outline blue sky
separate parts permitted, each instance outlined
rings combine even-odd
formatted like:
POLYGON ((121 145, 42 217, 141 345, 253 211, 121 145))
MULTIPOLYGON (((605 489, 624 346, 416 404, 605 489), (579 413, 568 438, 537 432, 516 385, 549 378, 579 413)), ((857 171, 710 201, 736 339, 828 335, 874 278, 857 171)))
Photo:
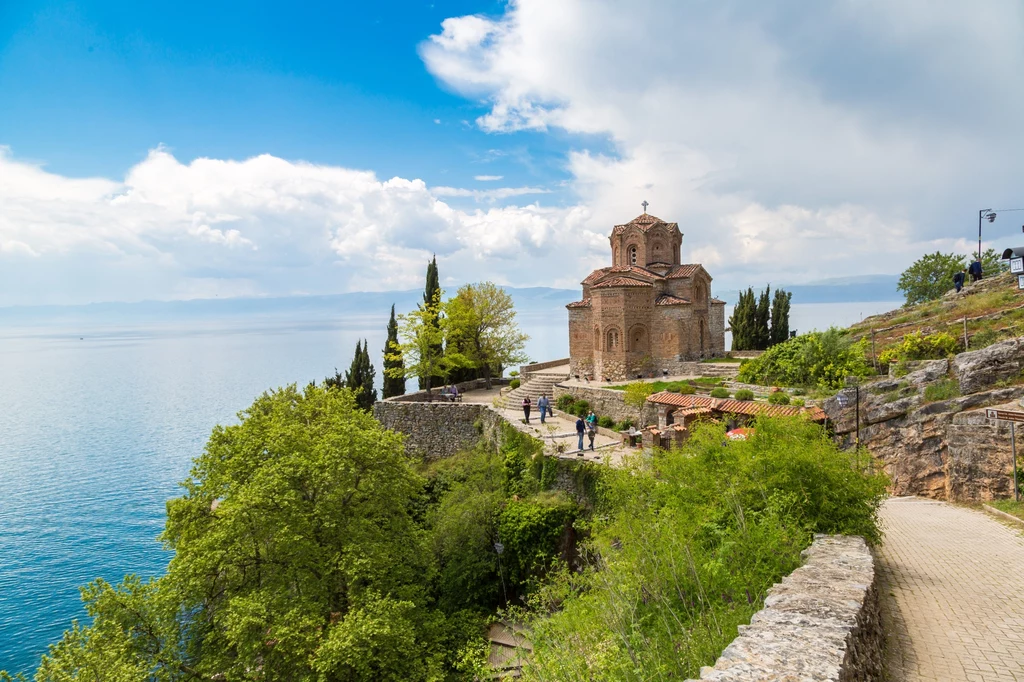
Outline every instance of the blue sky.
MULTIPOLYGON (((705 263, 721 290, 900 270, 926 251, 970 251, 979 208, 1023 207, 1018 168, 1024 145, 1024 94, 1015 86, 1024 67, 1024 6, 1017 0, 992 0, 978 7, 951 0, 847 0, 811 5, 793 0, 719 0, 515 0, 511 2, 279 3, 0 2, 0 305, 329 293, 418 287, 426 260, 437 254, 445 287, 487 278, 507 285, 575 287, 591 269, 607 264, 610 227, 633 218, 647 199, 652 213, 681 225, 684 260, 705 263)), ((1018 214, 1006 213, 986 229, 986 243, 1000 248, 1024 241, 1018 214)))

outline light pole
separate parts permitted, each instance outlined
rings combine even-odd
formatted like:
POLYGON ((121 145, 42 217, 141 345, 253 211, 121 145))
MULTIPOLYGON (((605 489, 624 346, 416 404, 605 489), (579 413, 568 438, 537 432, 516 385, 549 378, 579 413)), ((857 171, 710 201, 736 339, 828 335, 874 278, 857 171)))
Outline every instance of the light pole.
POLYGON ((982 226, 983 220, 987 219, 989 223, 995 222, 996 214, 992 209, 984 209, 979 210, 978 237, 978 250, 977 259, 979 263, 982 261, 982 226))

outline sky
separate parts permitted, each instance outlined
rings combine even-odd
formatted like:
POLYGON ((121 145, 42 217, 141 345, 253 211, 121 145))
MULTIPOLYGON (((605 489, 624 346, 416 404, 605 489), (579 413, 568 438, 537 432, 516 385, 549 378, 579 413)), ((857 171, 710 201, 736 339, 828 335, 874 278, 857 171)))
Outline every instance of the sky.
MULTIPOLYGON (((608 265, 610 229, 647 209, 683 230, 683 260, 705 264, 717 290, 901 271, 924 252, 976 249, 978 209, 1024 208, 1019 168, 1024 147, 1024 4, 1016 0, 835 0, 824 4, 783 0, 578 0, 338 2, 0 2, 0 305, 341 293, 421 287, 426 263, 436 253, 444 287, 485 279, 507 285, 575 288, 591 269, 608 265)), ((1001 248, 1023 244, 1024 212, 1006 211, 985 227, 985 244, 1001 248)))

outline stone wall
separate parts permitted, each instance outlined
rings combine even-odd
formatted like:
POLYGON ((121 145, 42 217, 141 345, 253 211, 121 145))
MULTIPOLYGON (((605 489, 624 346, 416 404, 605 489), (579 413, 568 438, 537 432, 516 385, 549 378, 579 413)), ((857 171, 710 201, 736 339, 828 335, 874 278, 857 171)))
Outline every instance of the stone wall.
POLYGON ((818 535, 803 555, 806 562, 769 591, 764 608, 752 617, 750 625, 740 627, 739 635, 724 651, 714 666, 701 669, 700 680, 719 682, 760 682, 766 680, 813 680, 819 682, 865 682, 881 679, 883 639, 873 558, 864 541, 858 537, 818 535))
POLYGON ((373 416, 386 428, 406 435, 405 445, 407 454, 429 461, 445 458, 476 445, 482 437, 494 439, 502 417, 485 405, 477 404, 430 402, 401 402, 389 400, 374 403, 373 416))
POLYGON ((519 366, 520 378, 524 381, 528 380, 532 374, 538 371, 570 364, 570 358, 561 359, 519 366))
MULTIPOLYGON (((441 400, 440 396, 441 386, 431 388, 430 392, 423 390, 413 392, 385 399, 385 402, 432 402, 441 400)), ((459 391, 463 393, 470 390, 477 390, 486 388, 487 383, 485 379, 476 379, 455 384, 459 391)), ((505 386, 509 384, 510 379, 506 378, 495 378, 491 380, 492 386, 505 386)))
MULTIPOLYGON (((561 395, 570 394, 575 398, 587 400, 598 417, 607 416, 617 422, 627 419, 637 422, 637 409, 625 404, 625 392, 612 389, 561 384, 556 384, 553 388, 553 397, 556 402, 561 395)), ((644 407, 642 424, 650 424, 657 423, 657 408, 649 403, 644 407)))

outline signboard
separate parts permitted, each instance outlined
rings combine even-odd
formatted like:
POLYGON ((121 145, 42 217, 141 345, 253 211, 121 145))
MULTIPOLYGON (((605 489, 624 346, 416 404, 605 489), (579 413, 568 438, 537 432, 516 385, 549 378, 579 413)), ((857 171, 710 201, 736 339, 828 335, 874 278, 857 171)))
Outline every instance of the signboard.
POLYGON ((1018 275, 1018 288, 1020 289, 1024 289, 1024 275, 1018 275))
POLYGON ((1016 274, 1024 273, 1024 257, 1020 257, 1016 258, 1010 258, 1010 272, 1016 274))
POLYGON ((986 418, 991 419, 1015 422, 1024 422, 1024 412, 994 409, 986 409, 986 418))

